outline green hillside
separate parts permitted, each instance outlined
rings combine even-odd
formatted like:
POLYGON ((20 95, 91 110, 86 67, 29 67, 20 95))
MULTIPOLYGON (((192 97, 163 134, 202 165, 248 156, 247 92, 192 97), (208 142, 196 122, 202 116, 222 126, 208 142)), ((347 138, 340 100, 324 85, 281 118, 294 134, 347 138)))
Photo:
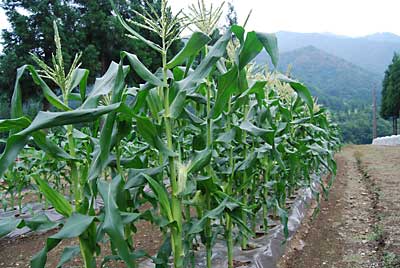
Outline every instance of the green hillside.
POLYGON ((380 76, 365 70, 351 63, 311 46, 307 46, 299 49, 281 54, 279 65, 279 70, 285 72, 290 64, 291 66, 290 74, 294 77, 309 85, 314 94, 319 97, 320 102, 334 110, 344 110, 364 107, 366 104, 370 104, 372 100, 372 90, 375 86, 380 93, 381 83, 380 76))
POLYGON ((387 33, 380 33, 358 38, 354 38, 330 34, 316 33, 304 33, 282 32, 278 32, 277 35, 279 42, 279 49, 282 53, 297 49, 311 45, 317 48, 344 59, 349 62, 353 63, 365 69, 383 76, 385 70, 387 66, 391 61, 394 52, 400 52, 400 36, 387 33))
MULTIPOLYGON (((375 86, 377 90, 378 102, 380 97, 381 81, 380 75, 368 71, 345 60, 330 54, 311 46, 307 46, 299 49, 284 53, 280 55, 279 67, 280 71, 285 72, 290 68, 290 75, 304 83, 309 87, 314 95, 318 97, 318 102, 329 108, 334 118, 340 125, 343 133, 343 138, 345 142, 354 143, 370 143, 372 139, 372 90, 375 86)), ((390 123, 384 120, 378 119, 378 135, 389 135, 391 128, 390 123)), ((257 59, 261 63, 264 59, 257 59)))

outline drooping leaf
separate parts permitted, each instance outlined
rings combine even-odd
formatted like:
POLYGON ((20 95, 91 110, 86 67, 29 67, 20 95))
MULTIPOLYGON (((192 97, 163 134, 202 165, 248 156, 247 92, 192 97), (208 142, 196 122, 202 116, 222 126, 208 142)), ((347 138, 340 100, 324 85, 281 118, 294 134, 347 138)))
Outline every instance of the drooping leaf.
POLYGON ((146 180, 144 175, 153 176, 160 174, 164 169, 166 165, 162 165, 162 166, 151 168, 135 169, 133 168, 129 169, 128 178, 124 188, 127 189, 134 187, 137 187, 143 184, 146 180))
POLYGON ((163 186, 162 186, 155 180, 149 176, 145 174, 143 174, 143 175, 149 183, 150 186, 157 197, 158 200, 161 208, 166 216, 167 216, 169 221, 172 222, 174 219, 172 213, 170 201, 168 197, 168 196, 167 192, 163 186))
POLYGON ((245 30, 242 26, 236 25, 232 25, 231 28, 231 30, 239 40, 242 45, 244 42, 244 36, 245 30))
POLYGON ((19 81, 24 73, 27 66, 23 66, 17 69, 17 71, 16 82, 14 86, 14 89, 11 101, 11 118, 13 119, 18 118, 23 116, 22 97, 22 93, 19 81))
POLYGON ((65 112, 39 112, 38 114, 29 126, 29 127, 16 134, 21 136, 30 134, 35 131, 48 128, 73 124, 78 123, 82 123, 91 122, 95 120, 99 117, 112 111, 114 111, 120 107, 120 103, 116 103, 108 106, 102 106, 97 108, 89 109, 79 109, 71 111, 65 112))
POLYGON ((296 82, 291 82, 290 85, 296 92, 300 97, 306 104, 311 112, 313 111, 314 103, 310 92, 305 86, 300 83, 296 82))
MULTIPOLYGON (((89 181, 93 180, 99 175, 109 162, 109 155, 112 148, 112 137, 113 131, 116 126, 117 110, 111 110, 107 115, 105 122, 101 130, 100 135, 99 146, 97 146, 94 155, 89 171, 89 175, 88 177, 89 181)), ((123 61, 121 60, 118 66, 116 75, 113 81, 111 92, 111 106, 116 105, 123 111, 126 109, 123 103, 120 103, 122 99, 123 90, 125 86, 125 82, 124 80, 127 74, 123 65, 123 61)))
POLYGON ((73 213, 72 216, 68 218, 65 224, 61 230, 57 233, 51 236, 51 238, 56 239, 64 239, 77 237, 81 235, 90 225, 95 219, 95 217, 93 216, 84 215, 79 213, 73 213))
POLYGON ((183 49, 172 59, 167 64, 167 68, 171 69, 180 64, 187 58, 189 57, 197 54, 211 39, 210 37, 200 32, 196 32, 192 34, 190 38, 186 43, 183 49))
POLYGON ((41 192, 49 202, 50 202, 57 212, 66 217, 68 217, 72 215, 73 209, 69 202, 66 199, 66 198, 57 191, 53 189, 43 180, 37 176, 35 179, 41 192))
POLYGON ((206 148, 206 149, 196 153, 193 159, 190 160, 190 164, 188 168, 188 173, 194 173, 200 170, 204 167, 210 163, 211 159, 212 150, 210 148, 206 148))
POLYGON ((201 82, 209 73, 213 67, 221 57, 223 57, 226 51, 226 47, 229 41, 231 36, 231 32, 227 31, 212 47, 207 55, 201 62, 193 72, 184 79, 178 82, 177 83, 180 89, 186 89, 191 88, 197 83, 201 82))
POLYGON ((98 188, 101 196, 104 202, 104 211, 105 215, 104 222, 101 228, 109 235, 117 249, 120 257, 124 260, 126 265, 130 268, 134 267, 133 263, 134 261, 130 253, 129 248, 125 240, 121 214, 118 208, 116 200, 117 200, 117 193, 119 189, 121 181, 121 177, 117 176, 109 183, 104 181, 98 180, 98 188))
POLYGON ((254 32, 248 32, 242 48, 241 49, 239 57, 239 70, 243 69, 248 63, 249 63, 259 54, 263 47, 262 43, 260 42, 256 33, 254 32))
POLYGON ((79 255, 80 251, 80 250, 79 246, 71 246, 64 248, 64 249, 59 262, 58 263, 56 267, 58 268, 62 268, 63 265, 67 263, 74 258, 79 255))
POLYGON ((205 215, 199 220, 192 225, 189 231, 189 234, 194 234, 202 232, 205 224, 208 219, 217 219, 221 216, 220 215, 224 210, 226 207, 227 201, 226 199, 220 203, 216 208, 205 213, 205 215))
POLYGON ((127 57, 132 67, 141 78, 145 81, 155 86, 164 86, 163 82, 156 76, 150 72, 145 65, 141 62, 139 60, 136 55, 127 52, 123 52, 121 53, 121 57, 122 59, 125 55, 127 57))
POLYGON ((60 100, 39 75, 35 68, 31 65, 24 65, 17 70, 17 79, 16 79, 14 91, 12 99, 11 118, 15 118, 23 116, 22 111, 22 94, 21 89, 19 83, 22 76, 27 69, 30 73, 34 82, 41 87, 44 96, 48 102, 58 109, 62 111, 72 110, 60 100))
POLYGON ((237 168, 238 171, 242 171, 247 170, 251 168, 255 168, 256 154, 256 153, 252 152, 254 153, 250 153, 244 161, 239 164, 237 168))
POLYGON ((66 222, 62 229, 54 235, 49 237, 46 241, 45 247, 34 256, 31 261, 31 268, 44 268, 47 260, 47 253, 53 249, 64 239, 78 237, 85 232, 92 223, 94 221, 95 217, 85 215, 77 213, 74 213, 66 222))
POLYGON ((153 258, 153 262, 157 265, 156 266, 155 268, 168 268, 168 264, 167 264, 172 251, 171 240, 169 235, 164 241, 159 250, 158 251, 156 258, 153 258))
POLYGON ((169 149, 165 144, 160 138, 157 131, 156 126, 146 117, 142 117, 138 116, 136 117, 137 127, 138 133, 152 146, 156 148, 167 156, 177 156, 177 154, 169 149))
MULTIPOLYGON (((77 123, 82 123, 94 121, 96 119, 100 116, 120 108, 120 104, 115 104, 93 109, 80 109, 72 111, 62 112, 39 112, 38 114, 29 126, 23 130, 15 134, 8 138, 6 148, 0 158, 0 176, 2 176, 8 167, 15 159, 22 148, 24 147, 28 140, 30 135, 36 131, 47 128, 77 123)), ((43 144, 43 137, 38 136, 39 144, 43 144)), ((48 142, 46 146, 49 146, 48 142)))
POLYGON ((182 112, 183 111, 186 98, 186 92, 182 90, 180 91, 179 91, 177 95, 174 99, 170 106, 170 117, 176 119, 179 117, 182 112))
POLYGON ((267 134, 271 132, 266 129, 260 128, 256 126, 247 120, 244 120, 240 125, 240 129, 241 129, 253 135, 258 136, 262 136, 267 134))
POLYGON ((53 141, 46 137, 46 134, 42 131, 37 131, 31 134, 35 143, 40 149, 57 159, 74 160, 76 160, 69 154, 64 150, 57 145, 53 141))
POLYGON ((156 127, 155 126, 148 117, 141 117, 137 116, 136 118, 137 126, 137 130, 138 132, 144 139, 147 142, 152 146, 156 146, 156 144, 155 140, 158 136, 156 127))
POLYGON ((81 101, 84 101, 86 97, 86 93, 87 81, 89 74, 89 70, 85 69, 78 68, 73 71, 72 78, 71 88, 73 89, 78 86, 79 86, 80 97, 81 101))
POLYGON ((0 220, 0 238, 1 238, 6 235, 15 230, 20 223, 21 223, 21 219, 17 219, 13 217, 9 217, 11 218, 4 218, 0 220))
POLYGON ((276 35, 274 34, 263 33, 257 32, 256 34, 259 40, 262 44, 267 52, 270 56, 273 64, 276 68, 278 64, 279 58, 278 42, 277 41, 276 35))
POLYGON ((227 144, 231 143, 233 139, 234 139, 236 134, 236 131, 233 127, 229 132, 225 132, 218 136, 218 139, 217 137, 216 142, 227 143, 227 144))
POLYGON ((149 40, 145 38, 136 31, 126 23, 126 22, 123 18, 118 12, 113 2, 114 1, 111 1, 113 8, 113 10, 116 14, 118 20, 121 24, 132 36, 133 37, 143 42, 150 47, 155 50, 159 52, 162 52, 160 46, 149 40))
MULTIPOLYGON (((119 69, 119 64, 115 63, 116 62, 111 62, 110 66, 104 75, 100 78, 96 78, 96 80, 92 90, 87 97, 84 103, 82 104, 81 109, 85 109, 94 108, 98 106, 99 99, 103 96, 109 94, 112 90, 116 82, 117 76, 119 69)), ((125 76, 129 70, 129 66, 123 66, 123 71, 125 76)))
POLYGON ((25 226, 29 227, 31 230, 44 232, 52 229, 58 226, 61 223, 51 221, 45 214, 38 214, 36 215, 30 219, 25 219, 24 222, 25 226))
POLYGON ((228 72, 221 76, 218 82, 218 91, 216 100, 212 112, 212 118, 215 119, 220 116, 222 112, 226 109, 230 98, 234 92, 237 88, 236 85, 235 87, 238 77, 238 69, 235 67, 231 69, 228 72))
POLYGON ((9 166, 13 163, 16 158, 18 154, 24 147, 28 141, 29 139, 27 136, 13 135, 7 139, 6 146, 3 153, 0 157, 0 177, 2 177, 6 171, 9 166))
POLYGON ((0 132, 2 132, 11 131, 16 132, 24 128, 28 127, 31 122, 32 121, 28 118, 23 116, 24 117, 20 117, 12 119, 4 119, 0 120, 0 132))
POLYGON ((277 204, 276 204, 278 215, 280 219, 282 226, 283 224, 283 229, 285 238, 287 238, 289 237, 288 222, 288 215, 287 211, 283 209, 277 204))

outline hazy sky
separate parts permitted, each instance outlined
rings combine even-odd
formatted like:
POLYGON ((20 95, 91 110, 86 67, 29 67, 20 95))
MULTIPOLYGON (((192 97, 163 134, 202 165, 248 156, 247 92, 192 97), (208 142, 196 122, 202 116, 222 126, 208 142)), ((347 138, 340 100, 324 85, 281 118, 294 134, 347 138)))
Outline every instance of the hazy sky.
MULTIPOLYGON (((269 32, 274 32, 283 30, 287 31, 304 32, 329 32, 337 34, 352 36, 360 36, 378 32, 391 32, 400 35, 400 0, 232 0, 238 14, 239 19, 239 23, 243 23, 251 8, 253 12, 247 26, 249 30, 255 30, 269 32)), ((170 3, 175 11, 185 7, 190 3, 197 3, 197 0, 169 0, 170 3)), ((222 2, 222 0, 204 0, 208 3, 212 3, 216 6, 222 2)))
POLYGON ((3 10, 1 8, 0 10, 0 28, 2 29, 6 27, 7 23, 7 21, 3 10))
MULTIPOLYGON (((232 0, 238 14, 239 19, 239 23, 243 23, 250 9, 254 9, 248 25, 248 29, 269 32, 274 32, 283 30, 301 32, 329 32, 337 34, 352 36, 360 36, 378 32, 391 32, 400 35, 400 0, 232 0)), ((191 3, 197 3, 197 0, 168 0, 174 11, 184 8, 191 3)), ((7 23, 4 13, 0 9, 0 28, 7 28, 7 23)), ((205 0, 207 4, 213 3, 216 7, 223 0, 205 0)))

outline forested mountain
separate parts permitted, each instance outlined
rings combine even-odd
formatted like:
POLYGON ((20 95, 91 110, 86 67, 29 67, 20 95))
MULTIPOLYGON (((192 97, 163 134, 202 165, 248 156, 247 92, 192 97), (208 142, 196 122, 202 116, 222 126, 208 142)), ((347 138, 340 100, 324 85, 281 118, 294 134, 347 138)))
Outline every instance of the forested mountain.
POLYGON ((372 96, 371 90, 375 87, 379 90, 381 87, 381 79, 378 75, 363 69, 351 63, 311 46, 298 49, 281 54, 279 66, 280 70, 285 72, 290 64, 291 66, 290 74, 310 86, 314 94, 319 97, 320 101, 328 106, 333 110, 341 110, 355 108, 360 108, 367 104, 371 104, 372 96))
POLYGON ((282 53, 308 46, 312 46, 336 56, 344 59, 365 69, 383 76, 385 70, 392 58, 395 51, 400 51, 400 36, 388 33, 380 33, 358 38, 354 38, 330 34, 318 33, 305 33, 283 32, 278 32, 277 35, 279 44, 279 48, 282 53))
MULTIPOLYGON (((280 54, 279 70, 285 73, 289 68, 290 76, 306 84, 311 90, 313 94, 318 97, 318 102, 329 108, 334 118, 339 124, 342 130, 343 138, 345 142, 358 143, 370 143, 372 139, 372 90, 375 86, 377 90, 378 103, 380 98, 381 85, 382 81, 380 75, 374 73, 366 70, 354 64, 316 48, 312 46, 308 46, 280 54)), ((378 134, 382 136, 390 134, 390 123, 382 119, 378 119, 378 134)), ((258 58, 259 63, 265 62, 264 58, 258 58)))

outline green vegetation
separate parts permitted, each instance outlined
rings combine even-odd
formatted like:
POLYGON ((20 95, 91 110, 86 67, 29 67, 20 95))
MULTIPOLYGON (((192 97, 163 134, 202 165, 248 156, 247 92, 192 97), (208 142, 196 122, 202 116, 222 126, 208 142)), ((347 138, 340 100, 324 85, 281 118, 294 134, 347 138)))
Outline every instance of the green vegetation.
MULTIPOLYGON (((345 141, 357 144, 370 144, 373 138, 372 128, 373 112, 372 107, 366 105, 365 107, 357 109, 341 111, 336 111, 332 112, 332 119, 335 123, 337 121, 341 131, 343 141, 345 141)), ((387 136, 391 135, 391 124, 387 121, 378 116, 377 125, 377 133, 381 136, 387 136)))
POLYGON ((399 266, 400 264, 400 256, 395 253, 391 252, 384 252, 383 259, 384 264, 383 267, 386 268, 395 268, 399 266))
POLYGON ((212 44, 211 37, 221 13, 219 8, 211 10, 200 4, 183 17, 171 16, 166 1, 161 1, 160 14, 154 7, 143 13, 135 12, 141 21, 129 21, 115 9, 116 17, 132 39, 145 45, 161 58, 160 66, 152 72, 137 55, 125 51, 121 51, 119 64, 112 62, 103 76, 97 79, 91 91, 87 90, 88 69, 80 68, 80 54, 76 55, 71 64, 66 64, 62 50, 56 22, 54 26, 56 49, 51 61, 34 55, 39 71, 32 64, 19 67, 11 103, 11 119, 0 120, 0 131, 7 133, 6 147, 0 158, 0 177, 14 176, 15 159, 20 155, 44 155, 52 162, 64 165, 48 167, 60 173, 46 176, 41 162, 30 168, 30 177, 23 179, 36 187, 38 192, 65 218, 62 222, 53 222, 44 214, 35 215, 33 219, 7 218, 0 221, 0 237, 17 228, 27 226, 35 231, 61 226, 59 232, 49 237, 45 246, 31 261, 31 268, 45 268, 48 252, 52 250, 64 239, 78 238, 80 246, 64 251, 60 266, 72 257, 71 250, 81 253, 85 268, 97 268, 96 259, 105 243, 112 249, 112 256, 107 256, 103 262, 114 259, 123 261, 128 268, 135 268, 145 258, 151 258, 157 267, 194 267, 196 245, 201 244, 205 246, 207 267, 212 267, 212 250, 217 237, 226 240, 229 268, 233 268, 233 247, 237 240, 244 250, 247 246, 247 238, 255 236, 257 215, 262 217, 264 232, 268 231, 268 215, 279 218, 284 227, 284 234, 288 235, 287 198, 294 195, 300 188, 312 186, 312 175, 328 171, 335 174, 336 166, 333 155, 339 144, 337 125, 330 122, 327 112, 314 101, 308 89, 302 84, 276 72, 267 72, 253 63, 254 58, 265 48, 275 67, 278 61, 277 38, 272 34, 246 32, 242 26, 232 25, 212 44), (21 78, 25 72, 29 72, 33 80, 42 90, 43 95, 52 107, 52 111, 41 111, 33 119, 23 112, 22 101, 23 84, 21 78), (141 219, 159 227, 165 240, 155 257, 135 248, 135 226, 141 219), (196 29, 181 50, 168 60, 168 55, 187 22, 196 29), (157 42, 148 39, 134 28, 144 28, 158 35, 157 42), (137 85, 130 82, 131 76, 139 76, 142 82, 137 85), (65 182, 70 192, 57 191, 65 182), (100 197, 105 205, 98 210, 96 202, 100 197), (48 81, 56 84, 51 91, 48 81), (151 205, 150 209, 143 210, 145 204, 151 205))
MULTIPOLYGON (((380 76, 365 70, 351 63, 311 46, 280 54, 280 69, 283 73, 289 70, 291 76, 292 76, 308 85, 312 93, 317 97, 319 102, 329 109, 334 122, 337 122, 342 132, 342 137, 344 142, 358 144, 371 143, 372 139, 372 89, 375 87, 379 93, 381 81, 380 76)), ((390 123, 378 117, 378 136, 390 135, 390 123)))
POLYGON ((309 46, 313 46, 320 50, 324 51, 330 54, 359 66, 365 70, 382 76, 395 51, 400 51, 400 36, 395 35, 379 34, 355 38, 346 36, 340 36, 332 34, 314 33, 278 32, 277 35, 280 41, 280 51, 284 53, 294 50, 309 46))
MULTIPOLYGON (((1 0, 1 7, 5 10, 11 29, 3 31, 2 35, 3 55, 0 54, 0 118, 9 118, 9 109, 4 109, 8 103, 1 100, 5 98, 11 98, 17 68, 25 64, 34 64, 30 53, 34 53, 46 62, 51 62, 54 49, 52 21, 57 21, 61 38, 68 41, 63 43, 63 57, 66 64, 71 64, 77 51, 82 51, 81 59, 82 67, 90 70, 88 81, 91 85, 97 76, 106 72, 111 61, 118 61, 120 51, 136 51, 142 61, 151 71, 155 71, 161 63, 161 59, 157 53, 142 43, 129 41, 124 29, 112 14, 110 0, 87 1, 77 0, 59 1, 61 0, 51 1, 46 0, 36 1, 31 0, 27 1, 1 0)), ((145 5, 143 1, 136 0, 130 1, 122 0, 117 2, 118 6, 125 18, 143 22, 132 10, 136 10, 142 14, 153 9, 160 13, 161 0, 152 0, 150 6, 145 5)), ((23 76, 21 80, 24 90, 24 105, 44 102, 43 110, 48 110, 49 106, 38 87, 27 76, 23 76)), ((158 36, 149 30, 140 28, 136 26, 131 26, 146 38, 158 43, 158 36)), ((169 58, 181 49, 182 43, 178 41, 171 46, 169 58)), ((131 82, 142 82, 139 76, 129 78, 131 82)), ((32 107, 32 116, 43 108, 32 107)), ((172 15, 168 9, 168 16, 172 15)))
POLYGON ((383 88, 382 93, 382 103, 380 113, 381 116, 386 119, 392 119, 393 133, 395 135, 397 135, 397 121, 399 117, 400 107, 400 56, 395 53, 393 57, 392 62, 388 67, 385 73, 385 76, 382 85, 383 88))

